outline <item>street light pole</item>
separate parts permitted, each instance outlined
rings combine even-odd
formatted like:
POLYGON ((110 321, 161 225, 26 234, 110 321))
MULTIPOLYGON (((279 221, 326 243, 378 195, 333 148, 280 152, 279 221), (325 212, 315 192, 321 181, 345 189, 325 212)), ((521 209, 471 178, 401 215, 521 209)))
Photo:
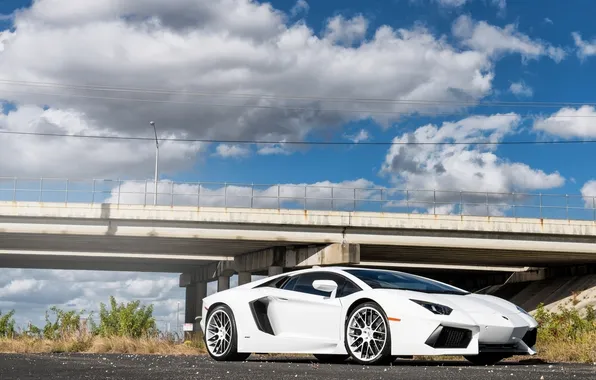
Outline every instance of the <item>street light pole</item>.
POLYGON ((154 187, 155 185, 154 196, 154 205, 157 205, 158 189, 158 171, 159 151, 159 147, 157 134, 155 122, 151 121, 150 123, 153 127, 155 135, 156 150, 155 171, 155 177, 154 182, 155 180, 154 187))
POLYGON ((178 334, 180 333, 179 326, 179 312, 180 302, 177 302, 177 306, 176 323, 176 333, 178 334))

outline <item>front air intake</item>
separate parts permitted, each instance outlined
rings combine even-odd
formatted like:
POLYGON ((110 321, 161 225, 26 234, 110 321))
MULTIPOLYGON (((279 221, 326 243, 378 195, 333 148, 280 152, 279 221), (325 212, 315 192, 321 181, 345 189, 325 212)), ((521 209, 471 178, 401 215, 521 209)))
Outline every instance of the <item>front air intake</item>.
POLYGON ((433 348, 442 349, 460 349, 467 348, 472 338, 472 331, 465 329, 443 326, 439 326, 429 337, 425 343, 433 348))
POLYGON ((522 340, 527 346, 531 348, 532 347, 536 344, 537 340, 537 330, 535 327, 534 329, 528 330, 522 339, 522 340))

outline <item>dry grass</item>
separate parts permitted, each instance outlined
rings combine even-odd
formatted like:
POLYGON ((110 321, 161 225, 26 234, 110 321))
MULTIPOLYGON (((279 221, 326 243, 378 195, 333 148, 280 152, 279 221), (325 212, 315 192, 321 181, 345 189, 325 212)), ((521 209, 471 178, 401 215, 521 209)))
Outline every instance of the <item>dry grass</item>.
POLYGON ((551 362, 569 362, 592 363, 596 362, 596 331, 590 331, 573 340, 569 339, 550 339, 546 338, 538 341, 537 348, 539 353, 539 357, 544 360, 551 362))
MULTIPOLYGON (((172 355, 195 355, 204 354, 205 350, 202 339, 198 334, 193 340, 182 343, 175 343, 171 340, 152 338, 103 337, 83 334, 78 334, 68 338, 63 338, 54 340, 35 338, 24 336, 12 339, 0 338, 0 353, 50 353, 67 352, 100 353, 149 354, 172 355)), ((559 307, 557 312, 545 310, 541 304, 536 313, 536 318, 541 326, 539 331, 537 345, 538 355, 534 357, 520 356, 509 359, 516 361, 532 358, 539 359, 549 362, 568 362, 591 363, 596 362, 596 311, 589 307, 581 312, 571 308, 559 307)), ((427 357, 414 357, 418 360, 463 360, 458 356, 443 356, 427 357)), ((267 355, 274 357, 279 356, 292 357, 296 355, 267 355)))
POLYGON ((177 344, 171 341, 156 339, 138 339, 119 337, 112 337, 108 338, 98 337, 68 338, 53 340, 28 338, 24 337, 15 339, 0 339, 0 353, 54 353, 71 352, 94 353, 115 353, 138 354, 183 355, 195 355, 205 353, 202 345, 197 341, 188 341, 181 344, 177 344))

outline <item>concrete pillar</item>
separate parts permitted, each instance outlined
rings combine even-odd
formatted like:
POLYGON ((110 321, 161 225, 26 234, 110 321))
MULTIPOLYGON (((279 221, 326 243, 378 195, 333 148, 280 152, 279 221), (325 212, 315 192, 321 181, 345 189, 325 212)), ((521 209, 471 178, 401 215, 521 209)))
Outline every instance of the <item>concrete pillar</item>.
POLYGON ((196 297, 197 291, 196 284, 191 284, 186 287, 185 302, 185 312, 184 323, 194 323, 194 320, 197 314, 197 304, 196 297))
POLYGON ((272 276, 282 274, 283 272, 283 267, 279 266, 270 266, 268 269, 268 276, 272 276))
MULTIPOLYGON (((195 317, 203 314, 202 299, 207 296, 207 282, 200 282, 195 285, 196 289, 195 294, 196 294, 195 298, 196 306, 196 313, 195 317)), ((194 332, 200 332, 200 320, 195 320, 193 319, 192 323, 195 324, 193 328, 194 332)))
POLYGON ((217 291, 219 292, 220 291, 228 290, 230 286, 230 278, 227 276, 219 276, 218 279, 217 291))
POLYGON ((252 276, 251 272, 239 272, 238 275, 238 285, 242 285, 250 283, 252 280, 252 276))

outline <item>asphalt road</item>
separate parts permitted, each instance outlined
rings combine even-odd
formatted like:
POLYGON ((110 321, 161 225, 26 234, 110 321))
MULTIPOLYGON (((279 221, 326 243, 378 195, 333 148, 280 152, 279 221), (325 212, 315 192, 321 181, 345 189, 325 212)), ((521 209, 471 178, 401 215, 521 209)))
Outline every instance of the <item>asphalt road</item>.
POLYGON ((462 379, 505 379, 526 380, 567 379, 571 380, 596 379, 596 365, 564 365, 527 362, 505 363, 493 366, 475 367, 463 362, 424 362, 404 360, 397 361, 391 366, 376 366, 370 367, 352 364, 320 364, 314 360, 295 360, 250 358, 247 362, 231 363, 217 363, 206 357, 115 355, 64 354, 24 355, 0 354, 0 379, 22 380, 39 379, 49 380, 118 379, 154 379, 159 380, 202 379, 243 379, 258 380, 311 379, 315 380, 334 379, 348 380, 409 379, 455 380, 462 379))

